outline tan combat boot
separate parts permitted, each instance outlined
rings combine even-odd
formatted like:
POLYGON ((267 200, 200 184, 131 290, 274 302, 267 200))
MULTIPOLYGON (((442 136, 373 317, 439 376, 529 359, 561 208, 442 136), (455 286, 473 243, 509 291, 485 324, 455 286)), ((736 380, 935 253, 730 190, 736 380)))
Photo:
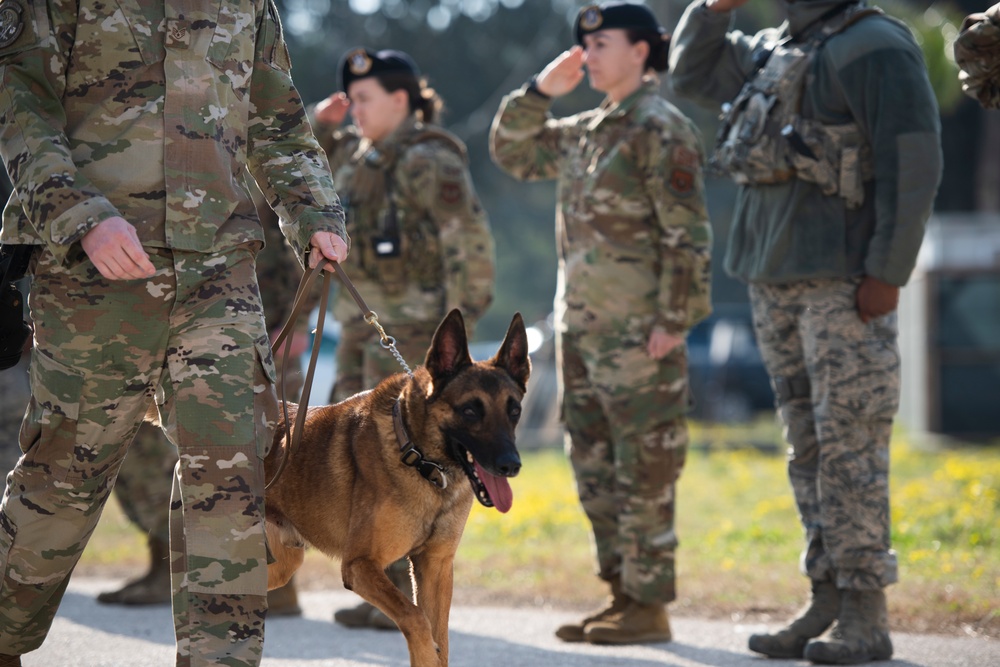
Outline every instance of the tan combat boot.
POLYGON ((615 576, 610 582, 611 592, 604 607, 591 613, 578 622, 562 625, 556 630, 555 635, 560 639, 567 642, 581 642, 585 640, 584 635, 585 627, 589 624, 609 617, 622 611, 627 605, 629 598, 622 592, 620 577, 615 576))
POLYGON ((840 610, 840 592, 832 581, 813 582, 811 602, 787 626, 772 634, 754 634, 749 638, 748 645, 751 650, 773 658, 794 659, 803 657, 803 652, 807 642, 811 639, 820 636, 835 621, 840 610))
MULTIPOLYGON (((334 621, 348 628, 371 628, 389 630, 396 630, 397 626, 394 621, 378 608, 366 601, 363 601, 355 607, 336 611, 334 615, 334 621)), ((413 600, 413 584, 410 574, 408 561, 404 560, 405 567, 397 562, 387 568, 386 573, 390 580, 408 599, 413 600)))
POLYGON ((0 654, 0 667, 21 667, 22 663, 19 655, 12 655, 0 654))
POLYGON ((630 598, 624 609, 601 620, 595 621, 587 625, 584 631, 584 637, 587 642, 595 644, 629 644, 659 642, 669 642, 673 638, 665 605, 661 603, 644 604, 630 598))
POLYGON ((293 577, 284 586, 268 591, 267 595, 268 609, 268 617, 276 617, 299 616, 302 612, 297 599, 297 592, 293 577))
POLYGON ((889 635, 886 597, 883 590, 842 590, 841 595, 841 610, 834 627, 820 637, 809 642, 804 649, 804 657, 814 663, 829 664, 855 664, 892 658, 893 648, 889 635))
POLYGON ((148 539, 148 547, 150 563, 148 572, 141 578, 128 582, 119 590, 100 593, 97 597, 97 601, 101 603, 138 606, 147 605, 170 604, 171 598, 169 548, 167 543, 151 535, 148 539))

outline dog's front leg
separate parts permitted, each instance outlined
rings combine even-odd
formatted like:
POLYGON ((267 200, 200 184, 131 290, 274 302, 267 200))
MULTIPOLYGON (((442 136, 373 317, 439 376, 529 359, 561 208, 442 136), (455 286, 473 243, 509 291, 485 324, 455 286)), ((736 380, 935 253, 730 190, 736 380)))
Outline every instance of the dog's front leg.
POLYGON ((395 622, 406 639, 410 655, 411 667, 443 667, 434 641, 430 622, 423 612, 390 581, 383 568, 369 557, 356 557, 349 560, 344 560, 341 567, 344 585, 380 609, 395 622))
POLYGON ((268 564, 268 590, 276 589, 286 584, 303 563, 305 548, 297 532, 287 527, 268 521, 264 524, 268 547, 275 561, 268 564))
POLYGON ((433 637, 439 648, 442 667, 447 667, 449 652, 448 628, 453 589, 453 573, 454 551, 440 550, 425 551, 416 556, 411 556, 416 583, 417 603, 431 623, 433 637))

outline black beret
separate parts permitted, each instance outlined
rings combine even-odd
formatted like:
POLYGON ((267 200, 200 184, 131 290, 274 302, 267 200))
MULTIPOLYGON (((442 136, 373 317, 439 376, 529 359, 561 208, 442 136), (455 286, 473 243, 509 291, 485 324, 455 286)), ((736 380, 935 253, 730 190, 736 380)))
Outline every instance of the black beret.
POLYGON ((575 34, 577 43, 583 45, 583 35, 606 29, 634 29, 665 34, 666 30, 660 26, 655 16, 649 8, 643 5, 624 2, 609 2, 599 5, 591 5, 583 7, 578 14, 575 24, 575 34))
POLYGON ((349 51, 343 56, 340 66, 341 90, 346 92, 352 81, 369 77, 396 72, 409 74, 418 80, 420 76, 419 70, 414 60, 406 53, 396 50, 382 50, 377 52, 361 47, 349 51))

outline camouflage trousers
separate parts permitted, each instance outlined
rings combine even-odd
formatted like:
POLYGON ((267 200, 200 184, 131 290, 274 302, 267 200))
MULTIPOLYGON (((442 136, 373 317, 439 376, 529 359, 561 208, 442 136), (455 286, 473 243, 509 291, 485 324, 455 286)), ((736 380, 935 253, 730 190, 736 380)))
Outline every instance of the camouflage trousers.
POLYGON ((17 365, 0 372, 0 478, 4 477, 13 468, 21 454, 18 444, 18 436, 30 395, 28 372, 30 353, 25 352, 17 365))
POLYGON ((751 284, 750 295, 757 339, 775 391, 777 408, 789 444, 788 473, 806 539, 801 561, 803 572, 814 581, 833 580, 839 589, 878 590, 898 580, 896 553, 890 549, 889 448, 893 418, 898 408, 900 391, 900 360, 897 342, 897 320, 895 312, 864 324, 858 315, 855 300, 859 279, 806 280, 782 285, 751 284))
MULTIPOLYGON (((337 378, 331 393, 331 402, 339 402, 361 391, 373 388, 379 381, 404 370, 389 350, 382 347, 379 334, 373 326, 358 319, 343 323, 340 340, 337 349, 337 378)), ((441 320, 384 325, 387 335, 395 337, 397 349, 411 368, 423 363, 435 331, 441 320)))
POLYGON ((597 558, 598 576, 607 581, 619 576, 626 595, 646 604, 670 602, 676 598, 675 571, 675 552, 678 542, 674 527, 676 484, 684 464, 688 444, 687 417, 687 372, 686 349, 682 346, 657 362, 647 355, 645 338, 571 333, 561 333, 557 341, 557 361, 559 365, 567 452, 574 470, 579 498, 592 526, 592 544, 597 558))
MULTIPOLYGON (((160 428, 145 422, 139 430, 120 469, 113 492, 127 518, 145 533, 165 543, 169 541, 169 509, 175 469, 179 453, 160 428)), ((274 358, 277 375, 279 397, 281 384, 284 382, 287 401, 295 402, 301 390, 303 375, 299 368, 290 369, 286 375, 281 372, 280 354, 276 353, 274 358)))
POLYGON ((41 646, 75 565, 99 519, 126 452, 150 403, 155 400, 166 433, 180 452, 170 534, 177 666, 256 666, 261 658, 266 607, 266 553, 263 524, 263 457, 270 442, 277 415, 273 367, 256 286, 254 260, 256 246, 247 245, 221 255, 153 250, 150 257, 157 271, 151 279, 105 282, 78 246, 61 265, 43 248, 37 257, 29 303, 36 330, 31 362, 31 397, 19 440, 24 455, 9 476, 0 509, 0 653, 25 653, 41 646))

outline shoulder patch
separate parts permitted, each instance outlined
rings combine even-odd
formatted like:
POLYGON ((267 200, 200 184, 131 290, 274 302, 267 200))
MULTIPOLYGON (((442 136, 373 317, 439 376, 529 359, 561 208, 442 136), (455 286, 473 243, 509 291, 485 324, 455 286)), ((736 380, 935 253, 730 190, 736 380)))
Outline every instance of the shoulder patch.
POLYGON ((454 207, 461 203, 463 199, 463 189, 462 185, 458 180, 444 180, 440 183, 438 196, 440 201, 447 206, 454 207))
POLYGON ((675 196, 682 197, 688 197, 694 192, 695 176, 691 169, 678 167, 672 170, 668 178, 668 188, 675 196))
POLYGON ((698 155, 694 150, 682 145, 678 145, 673 149, 672 160, 675 166, 696 169, 699 165, 699 159, 698 155))
POLYGON ((0 57, 13 54, 35 45, 36 40, 32 10, 26 0, 1 0, 0 5, 0 57))

